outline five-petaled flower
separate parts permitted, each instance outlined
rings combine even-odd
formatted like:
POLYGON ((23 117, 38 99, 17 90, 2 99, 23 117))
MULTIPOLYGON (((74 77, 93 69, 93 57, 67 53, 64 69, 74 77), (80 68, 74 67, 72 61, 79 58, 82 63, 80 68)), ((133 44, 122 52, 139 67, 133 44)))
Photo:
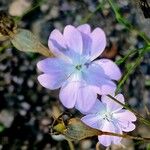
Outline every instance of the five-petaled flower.
POLYGON ((91 27, 87 24, 78 26, 77 28, 71 25, 67 25, 64 29, 63 34, 57 29, 53 30, 49 37, 48 44, 50 49, 56 57, 54 58, 48 58, 37 63, 38 69, 44 73, 38 77, 40 84, 46 88, 53 90, 61 87, 59 96, 61 101, 64 106, 68 108, 72 108, 75 106, 78 110, 83 111, 88 111, 94 104, 97 98, 97 94, 107 94, 113 93, 116 87, 115 83, 111 80, 119 80, 121 76, 121 72, 116 64, 110 60, 106 59, 102 59, 93 61, 95 59, 104 51, 106 44, 106 37, 104 31, 99 28, 94 29, 91 33, 91 27))
MULTIPOLYGON (((121 108, 124 108, 107 96, 102 96, 100 102, 98 99, 92 109, 88 112, 87 111, 86 116, 82 117, 81 120, 86 124, 91 127, 104 131, 117 133, 122 134, 122 131, 128 132, 133 130, 135 129, 135 125, 132 122, 136 121, 136 116, 131 112, 127 110, 121 108)), ((108 146, 112 144, 120 144, 120 142, 122 138, 113 136, 103 135, 102 136, 98 136, 99 142, 105 146, 108 146)), ((124 103, 124 98, 122 94, 118 94, 118 95, 114 97, 119 100, 123 103, 124 103)))

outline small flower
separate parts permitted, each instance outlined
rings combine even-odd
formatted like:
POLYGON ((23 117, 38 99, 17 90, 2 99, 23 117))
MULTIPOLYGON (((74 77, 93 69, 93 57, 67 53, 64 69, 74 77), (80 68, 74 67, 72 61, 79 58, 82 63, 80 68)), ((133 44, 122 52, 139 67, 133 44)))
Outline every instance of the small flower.
MULTIPOLYGON (((122 131, 128 132, 134 130, 135 128, 135 126, 132 122, 136 121, 136 116, 131 112, 127 110, 123 109, 123 107, 115 102, 113 100, 106 96, 102 96, 101 101, 97 100, 93 108, 87 113, 86 112, 86 116, 82 117, 81 119, 84 123, 93 128, 95 128, 104 131, 117 133, 122 134, 122 131)), ((113 136, 103 135, 102 136, 98 136, 99 142, 105 146, 108 146, 112 144, 120 144, 122 138, 113 136)), ((118 94, 118 95, 114 97, 119 100, 120 100, 120 102, 124 103, 124 98, 122 94, 118 94)))
POLYGON ((39 70, 45 73, 37 77, 41 85, 47 88, 52 90, 60 88, 60 95, 59 93, 60 100, 65 107, 70 108, 76 107, 77 109, 86 111, 90 109, 94 104, 96 100, 97 94, 106 94, 114 92, 116 85, 112 80, 119 80, 121 76, 120 70, 116 64, 110 60, 106 59, 102 59, 93 61, 95 59, 103 52, 106 45, 106 38, 105 34, 101 28, 97 28, 91 32, 91 27, 87 24, 78 26, 77 28, 71 25, 67 25, 64 29, 63 34, 57 29, 53 30, 49 37, 48 44, 50 49, 57 58, 48 58, 39 62, 38 62, 37 66, 39 70))

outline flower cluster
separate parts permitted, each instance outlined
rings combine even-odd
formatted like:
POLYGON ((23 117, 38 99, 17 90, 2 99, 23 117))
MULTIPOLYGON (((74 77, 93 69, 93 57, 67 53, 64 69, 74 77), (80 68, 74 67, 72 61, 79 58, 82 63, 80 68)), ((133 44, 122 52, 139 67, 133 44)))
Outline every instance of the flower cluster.
MULTIPOLYGON (((122 107, 115 103, 105 95, 109 94, 114 95, 116 88, 115 82, 121 78, 121 74, 120 70, 116 64, 112 61, 108 59, 95 59, 101 55, 104 50, 106 46, 106 37, 104 32, 101 28, 97 28, 92 31, 88 24, 84 24, 77 27, 77 28, 71 25, 67 25, 64 29, 63 34, 57 29, 53 30, 49 36, 48 45, 50 49, 56 57, 54 58, 48 58, 38 62, 37 66, 39 70, 43 72, 43 74, 38 76, 38 80, 43 87, 53 90, 61 88, 60 89, 59 97, 61 102, 65 107, 70 108, 74 107, 87 116, 82 118, 83 122, 92 127, 106 131, 112 131, 118 133, 122 133, 122 131, 132 131, 135 127, 132 122, 136 120, 136 117, 131 112, 122 109, 122 107), (102 95, 101 102, 97 98, 97 94, 102 95), (130 117, 126 118, 127 115, 130 115, 130 117)), ((103 136, 99 137, 100 144, 101 143, 106 146, 110 145, 112 143, 118 144, 121 138, 108 136, 103 136)), ((116 97, 124 103, 124 97, 120 94, 116 97)))
MULTIPOLYGON (((97 100, 95 104, 92 109, 88 112, 87 111, 86 116, 82 117, 81 119, 83 122, 91 127, 104 131, 122 134, 122 131, 128 132, 133 130, 135 129, 135 125, 132 122, 136 121, 136 116, 131 112, 127 110, 124 110, 122 106, 111 100, 108 96, 104 95, 101 97, 101 101, 97 100)), ((112 144, 120 144, 120 142, 122 138, 118 137, 103 135, 99 136, 98 135, 99 142, 105 146, 108 146, 112 144)), ((114 97, 119 100, 123 103, 125 103, 124 100, 124 98, 122 94, 119 94, 115 96, 114 97)))

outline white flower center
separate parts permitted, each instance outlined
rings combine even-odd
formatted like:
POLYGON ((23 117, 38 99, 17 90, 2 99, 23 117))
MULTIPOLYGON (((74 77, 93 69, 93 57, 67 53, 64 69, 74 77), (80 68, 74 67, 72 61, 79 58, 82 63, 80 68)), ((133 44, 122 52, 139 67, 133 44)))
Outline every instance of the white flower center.
POLYGON ((105 112, 102 117, 103 119, 109 121, 110 123, 113 119, 113 113, 109 112, 105 112))

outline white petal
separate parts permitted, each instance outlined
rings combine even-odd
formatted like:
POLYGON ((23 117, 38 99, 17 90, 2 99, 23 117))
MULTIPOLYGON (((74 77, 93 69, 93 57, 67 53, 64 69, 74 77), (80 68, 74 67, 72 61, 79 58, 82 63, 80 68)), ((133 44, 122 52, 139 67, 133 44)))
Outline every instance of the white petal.
POLYGON ((101 54, 104 50, 106 46, 106 37, 104 31, 100 28, 96 28, 91 34, 92 44, 91 51, 91 55, 90 60, 94 60, 96 58, 101 55, 101 54))
POLYGON ((66 42, 67 44, 68 49, 71 50, 75 51, 77 53, 82 54, 83 45, 81 33, 73 26, 69 25, 67 25, 64 29, 64 35, 63 33, 66 42))
MULTIPOLYGON (((108 146, 112 144, 119 144, 122 138, 113 136, 105 135, 101 135, 103 136, 98 136, 99 142, 105 146, 108 146)), ((112 123, 107 121, 106 121, 102 124, 105 125, 101 128, 99 128, 103 131, 111 132, 116 133, 122 134, 122 132, 119 127, 112 123)))
MULTIPOLYGON (((105 95, 102 95, 101 99, 103 103, 105 103, 107 107, 107 110, 115 112, 120 110, 124 107, 122 106, 116 102, 112 99, 105 95)), ((113 98, 117 98, 116 99, 124 104, 125 102, 124 103, 124 98, 122 94, 119 94, 117 95, 113 98)))
POLYGON ((110 79, 117 80, 119 80, 121 77, 121 72, 118 66, 112 61, 108 59, 99 59, 101 60, 93 61, 96 63, 100 65, 103 69, 106 75, 110 77, 110 79))

